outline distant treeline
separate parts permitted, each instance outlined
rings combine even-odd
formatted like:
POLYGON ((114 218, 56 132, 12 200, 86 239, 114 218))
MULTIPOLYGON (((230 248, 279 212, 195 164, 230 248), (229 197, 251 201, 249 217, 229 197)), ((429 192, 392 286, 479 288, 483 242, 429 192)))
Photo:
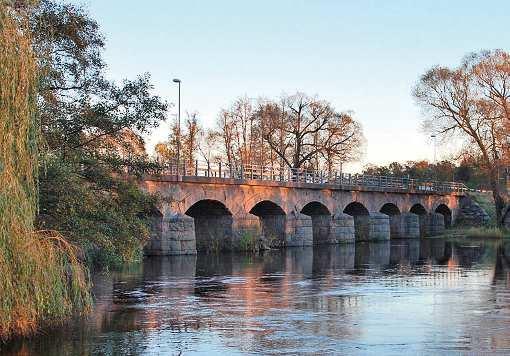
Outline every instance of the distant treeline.
MULTIPOLYGON (((408 161, 404 163, 394 162, 385 166, 369 165, 365 166, 363 170, 363 174, 378 175, 389 175, 401 177, 410 176, 408 177, 444 181, 451 181, 462 182, 471 189, 490 190, 490 185, 489 180, 485 170, 481 168, 479 163, 465 160, 460 161, 460 163, 451 162, 446 160, 435 163, 431 163, 427 161, 424 160, 420 161, 408 161)), ((505 171, 501 172, 501 183, 504 184, 505 180, 505 171)))

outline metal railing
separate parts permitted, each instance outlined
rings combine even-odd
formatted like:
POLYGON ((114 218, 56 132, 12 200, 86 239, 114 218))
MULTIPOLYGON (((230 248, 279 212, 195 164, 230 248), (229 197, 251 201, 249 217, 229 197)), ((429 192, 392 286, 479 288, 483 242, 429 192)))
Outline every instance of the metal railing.
POLYGON ((350 174, 335 172, 328 174, 328 172, 284 167, 286 168, 256 165, 230 165, 219 162, 210 163, 195 160, 194 164, 178 163, 162 164, 154 174, 179 176, 221 178, 243 180, 255 180, 279 182, 285 182, 334 185, 344 187, 381 189, 382 190, 388 189, 408 191, 439 192, 462 192, 470 190, 463 183, 416 179, 408 177, 383 176, 356 174, 350 174))

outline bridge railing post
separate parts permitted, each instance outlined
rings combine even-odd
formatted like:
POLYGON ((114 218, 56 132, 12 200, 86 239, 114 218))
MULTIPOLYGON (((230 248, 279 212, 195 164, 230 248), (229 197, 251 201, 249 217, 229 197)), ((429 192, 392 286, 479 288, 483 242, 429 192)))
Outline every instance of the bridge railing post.
POLYGON ((222 178, 222 164, 221 160, 218 164, 219 170, 219 177, 222 178))

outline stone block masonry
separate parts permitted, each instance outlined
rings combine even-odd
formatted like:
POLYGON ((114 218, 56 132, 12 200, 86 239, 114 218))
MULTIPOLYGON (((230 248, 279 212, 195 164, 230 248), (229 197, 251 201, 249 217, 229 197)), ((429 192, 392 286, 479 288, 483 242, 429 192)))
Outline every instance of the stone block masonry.
POLYGON ((386 241, 392 238, 408 238, 441 233, 444 229, 446 220, 454 223, 460 212, 460 200, 466 196, 464 192, 437 192, 413 190, 401 190, 397 188, 379 189, 363 187, 345 187, 333 184, 316 184, 202 177, 163 176, 159 177, 149 177, 140 184, 145 191, 159 195, 162 202, 153 218, 151 237, 144 251, 149 255, 182 254, 193 254, 197 251, 236 250, 242 248, 241 243, 249 236, 262 248, 272 248, 292 246, 310 246, 314 244, 332 244, 359 241, 386 241), (380 213, 384 206, 392 205, 397 213, 391 212, 387 215, 380 213))

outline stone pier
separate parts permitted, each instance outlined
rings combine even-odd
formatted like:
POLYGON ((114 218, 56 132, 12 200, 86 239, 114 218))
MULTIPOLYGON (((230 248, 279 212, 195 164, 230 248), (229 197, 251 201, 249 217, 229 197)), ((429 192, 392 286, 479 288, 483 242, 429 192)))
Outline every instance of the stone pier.
POLYGON ((287 217, 286 226, 286 246, 313 246, 313 228, 312 221, 311 217, 300 213, 294 212, 287 217))
POLYGON ((420 238, 420 221, 419 216, 413 213, 402 213, 400 216, 400 231, 397 238, 402 238, 411 239, 420 238))
POLYGON ((369 230, 368 241, 381 241, 390 240, 390 217, 385 214, 377 212, 371 212, 369 216, 369 230))
POLYGON ((428 229, 426 237, 427 236, 435 236, 443 234, 445 230, 445 219, 443 215, 438 213, 430 213, 428 217, 428 229))
POLYGON ((190 217, 182 215, 174 215, 170 216, 164 216, 160 218, 161 220, 152 224, 151 237, 144 249, 144 253, 147 255, 180 255, 195 254, 197 253, 196 244, 194 219, 190 217))
POLYGON ((330 236, 329 239, 330 243, 346 243, 355 241, 355 231, 354 220, 352 216, 343 213, 339 213, 334 215, 331 220, 330 236))

